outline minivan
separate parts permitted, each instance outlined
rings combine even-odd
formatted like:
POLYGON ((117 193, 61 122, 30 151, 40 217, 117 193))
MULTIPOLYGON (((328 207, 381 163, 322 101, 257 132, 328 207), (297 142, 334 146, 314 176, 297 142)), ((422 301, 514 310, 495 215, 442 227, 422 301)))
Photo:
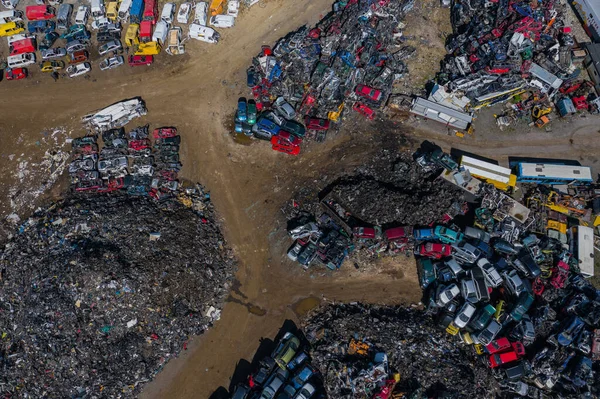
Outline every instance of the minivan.
POLYGON ((91 0, 91 11, 92 15, 94 18, 103 17, 105 14, 105 10, 104 1, 102 0, 91 0))
POLYGON ((14 10, 9 10, 11 11, 6 11, 0 12, 0 24, 11 22, 21 21, 23 17, 23 15, 22 11, 14 10))
POLYGON ((89 15, 89 9, 86 5, 82 5, 78 7, 77 12, 75 18, 75 23, 81 25, 86 25, 89 15))
POLYGON ((208 3, 206 2, 197 2, 195 8, 195 15, 193 23, 198 24, 204 26, 206 26, 208 15, 208 3))
POLYGON ((157 42, 163 45, 165 44, 169 28, 169 25, 164 20, 160 20, 155 26, 155 30, 152 36, 152 41, 157 42))
POLYGON ((23 53, 25 54, 20 54, 12 56, 7 56, 7 63, 10 68, 17 68, 22 67, 36 63, 36 58, 35 53, 23 53))
POLYGON ((72 11, 72 4, 63 3, 58 7, 57 18, 57 30, 63 30, 63 31, 68 29, 70 25, 70 19, 72 11))
POLYGON ((210 18, 210 24, 213 26, 217 28, 229 28, 234 26, 235 21, 235 17, 234 17, 230 15, 215 15, 210 18))
POLYGON ((220 35, 214 29, 198 24, 191 24, 189 30, 189 36, 190 38, 209 43, 217 43, 220 37, 220 35))
POLYGON ((168 24, 171 25, 173 22, 173 20, 175 12, 175 4, 173 3, 165 3, 163 7, 160 19, 164 21, 168 24))

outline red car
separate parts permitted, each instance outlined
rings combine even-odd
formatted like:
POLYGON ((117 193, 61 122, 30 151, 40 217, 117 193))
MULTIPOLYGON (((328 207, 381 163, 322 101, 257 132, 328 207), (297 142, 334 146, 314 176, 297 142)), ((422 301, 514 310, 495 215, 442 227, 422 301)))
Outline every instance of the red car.
POLYGON ((489 357, 489 364, 491 368, 495 368, 515 361, 519 359, 517 353, 513 351, 505 352, 504 353, 494 354, 489 357))
POLYGON ((556 267, 552 269, 552 276, 550 282, 552 286, 558 289, 562 289, 565 285, 568 278, 570 267, 569 265, 561 260, 559 260, 556 267))
POLYGON ((524 356, 525 356, 525 349, 524 345, 520 342, 516 341, 518 342, 512 342, 511 345, 513 349, 513 350, 517 355, 520 358, 524 356))
POLYGON ((26 68, 7 68, 6 71, 5 76, 6 80, 19 80, 27 78, 28 74, 28 72, 26 68))
POLYGON ((153 56, 151 55, 130 55, 128 59, 128 62, 130 66, 136 66, 145 65, 150 66, 153 62, 153 56))
POLYGON ((365 117, 370 120, 374 120, 375 112, 371 108, 362 103, 357 102, 353 105, 352 109, 356 111, 365 117))
POLYGON ((360 96, 368 99, 372 101, 378 102, 381 101, 383 94, 380 90, 375 89, 365 85, 360 84, 362 85, 357 85, 356 90, 355 88, 355 93, 360 96))
POLYGON ((421 244, 418 248, 418 254, 421 256, 432 257, 430 258, 440 259, 444 257, 450 256, 452 249, 450 245, 443 244, 437 243, 427 243, 421 244))
POLYGON ((143 139, 139 140, 129 140, 128 146, 130 150, 139 151, 150 148, 150 141, 147 139, 143 139))
POLYGON ((305 120, 305 124, 307 129, 312 130, 328 130, 330 126, 330 121, 326 119, 314 118, 307 116, 306 115, 305 120))
POLYGON ((116 178, 118 179, 113 179, 109 180, 107 184, 97 190, 99 191, 97 192, 104 193, 115 191, 124 187, 124 178, 116 178))
POLYGON ((177 136, 177 129, 173 127, 165 127, 161 128, 158 128, 154 130, 152 134, 155 139, 162 138, 174 137, 177 136))
POLYGON ((300 144, 302 140, 296 136, 294 136, 290 133, 285 131, 281 131, 276 135, 271 137, 271 142, 273 150, 285 153, 292 155, 298 155, 300 151, 300 144))
POLYGON ((507 338, 503 337, 491 342, 491 343, 486 346, 485 347, 486 351, 491 355, 497 353, 505 351, 511 348, 511 344, 507 338))
POLYGON ((370 239, 375 238, 375 229, 370 227, 354 227, 353 232, 354 236, 358 238, 365 238, 370 239))
POLYGON ((411 231, 410 228, 406 227, 394 227, 396 228, 392 228, 385 230, 384 234, 388 241, 394 241, 407 242, 408 240, 408 232, 411 231))

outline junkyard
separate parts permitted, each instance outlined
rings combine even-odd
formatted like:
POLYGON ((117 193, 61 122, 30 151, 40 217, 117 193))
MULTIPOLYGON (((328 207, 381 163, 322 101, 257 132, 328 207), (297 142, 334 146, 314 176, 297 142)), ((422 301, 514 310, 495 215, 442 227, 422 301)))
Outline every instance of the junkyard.
MULTIPOLYGON (((0 287, 0 392, 7 397, 277 398, 522 397, 594 397, 598 395, 597 234, 600 208, 597 186, 599 148, 593 63, 595 31, 583 28, 575 6, 561 2, 363 1, 260 1, 252 5, 242 2, 232 29, 217 28, 219 43, 185 42, 185 55, 158 54, 151 67, 120 67, 101 72, 92 16, 89 20, 91 69, 87 79, 53 79, 37 70, 18 82, 0 81, 3 138, 0 204, 3 241, 0 287)), ((23 14, 31 3, 16 4, 23 14)), ((165 3, 158 2, 157 20, 165 3)))

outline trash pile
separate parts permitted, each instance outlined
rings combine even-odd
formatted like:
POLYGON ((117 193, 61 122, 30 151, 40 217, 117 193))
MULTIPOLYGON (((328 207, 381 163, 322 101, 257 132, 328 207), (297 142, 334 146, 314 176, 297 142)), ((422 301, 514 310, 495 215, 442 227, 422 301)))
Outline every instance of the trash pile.
POLYGON ((178 173, 183 165, 179 161, 179 148, 181 139, 175 127, 163 127, 152 130, 153 143, 150 141, 149 125, 133 128, 127 135, 123 126, 138 116, 145 115, 147 111, 141 98, 119 102, 87 116, 83 118, 97 133, 73 139, 72 144, 72 161, 69 167, 72 186, 76 192, 91 192, 104 193, 119 190, 127 191, 131 196, 150 196, 155 199, 160 200, 177 195, 179 191, 178 173), (100 148, 97 141, 99 135, 102 139, 102 147, 100 148))
POLYGON ((427 397, 469 398, 492 397, 497 385, 487 369, 477 365, 476 355, 457 343, 445 338, 436 326, 424 312, 415 308, 374 306, 359 304, 332 304, 320 308, 303 323, 303 329, 312 345, 313 364, 322 372, 324 384, 329 398, 343 399, 358 398, 388 399, 406 397, 422 398, 427 397))
POLYGON ((379 2, 355 1, 339 1, 334 4, 334 10, 312 28, 305 26, 279 40, 273 49, 265 45, 247 72, 247 84, 252 90, 254 101, 239 100, 236 115, 236 132, 271 141, 273 150, 298 155, 302 139, 313 138, 317 141, 324 141, 331 122, 338 122, 344 108, 351 108, 369 119, 373 119, 376 110, 384 106, 394 83, 408 72, 403 61, 414 53, 414 48, 402 45, 403 16, 413 7, 414 0, 392 1, 384 0, 379 2), (257 119, 246 118, 247 108, 262 113, 257 119))
POLYGON ((410 255, 414 248, 413 226, 425 225, 453 219, 457 215, 462 215, 467 210, 461 190, 449 184, 436 181, 434 172, 421 169, 408 153, 399 154, 382 150, 370 164, 363 165, 351 175, 337 180, 329 186, 318 204, 301 203, 290 216, 288 223, 288 233, 295 242, 287 253, 288 258, 299 263, 307 270, 316 260, 332 270, 339 269, 344 261, 355 249, 368 256, 379 256, 386 252, 392 254, 403 253, 410 255))
POLYGON ((310 357, 308 353, 309 348, 303 336, 297 336, 291 332, 286 332, 278 342, 272 353, 259 361, 256 369, 248 376, 247 381, 237 384, 233 389, 231 397, 236 399, 255 398, 275 398, 286 399, 311 399, 324 398, 325 393, 319 370, 312 366, 310 357))
MULTIPOLYGON (((497 123, 503 129, 518 120, 542 128, 550 122, 549 114, 555 110, 562 117, 581 111, 598 112, 600 101, 589 81, 581 74, 584 68, 580 68, 586 51, 577 47, 570 28, 563 20, 568 4, 552 1, 547 2, 529 1, 510 2, 506 1, 468 1, 458 0, 452 3, 451 17, 454 33, 447 42, 446 48, 449 55, 442 61, 442 67, 428 98, 430 102, 423 105, 432 112, 425 112, 418 106, 413 107, 414 113, 427 117, 435 111, 463 119, 463 113, 511 100, 504 113, 498 114, 497 123)), ((448 123, 447 119, 441 118, 439 122, 448 123)))
POLYGON ((217 319, 234 271, 234 260, 220 232, 213 207, 199 184, 188 197, 203 209, 200 213, 174 199, 158 202, 146 197, 134 197, 125 195, 74 196, 37 212, 25 222, 4 246, 0 255, 0 337, 0 392, 7 397, 135 397, 142 384, 152 379, 169 360, 185 349, 190 336, 201 334, 217 319))

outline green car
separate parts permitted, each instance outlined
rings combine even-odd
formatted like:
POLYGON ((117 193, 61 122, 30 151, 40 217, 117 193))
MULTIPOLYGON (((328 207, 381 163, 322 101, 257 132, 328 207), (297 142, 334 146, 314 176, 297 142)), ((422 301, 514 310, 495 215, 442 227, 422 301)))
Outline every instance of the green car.
POLYGON ((469 326, 475 331, 483 329, 491 320, 493 315, 495 314, 496 310, 491 304, 487 304, 485 307, 480 309, 470 321, 469 326))
POLYGON ((464 239, 464 235, 460 232, 455 231, 449 228, 442 226, 436 226, 434 233, 435 237, 444 243, 448 244, 452 244, 460 242, 464 239))
POLYGON ((519 299, 510 314, 510 317, 515 321, 520 321, 525 313, 527 312, 533 303, 534 298, 529 292, 524 292, 520 295, 519 299))
POLYGON ((253 100, 249 100, 247 106, 247 122, 249 125, 253 125, 256 123, 257 119, 257 111, 256 104, 253 100))
POLYGON ((296 122, 287 120, 281 125, 282 130, 286 131, 296 136, 301 138, 305 136, 305 134, 306 130, 304 126, 296 122))
POLYGON ((430 259, 426 258, 420 258, 419 261, 421 268, 421 286, 424 290, 431 283, 436 280, 437 276, 436 275, 435 267, 430 259))
POLYGON ((292 360, 296 353, 300 345, 299 339, 289 332, 284 335, 279 344, 273 353, 272 356, 276 363, 281 369, 286 370, 288 363, 292 360))

